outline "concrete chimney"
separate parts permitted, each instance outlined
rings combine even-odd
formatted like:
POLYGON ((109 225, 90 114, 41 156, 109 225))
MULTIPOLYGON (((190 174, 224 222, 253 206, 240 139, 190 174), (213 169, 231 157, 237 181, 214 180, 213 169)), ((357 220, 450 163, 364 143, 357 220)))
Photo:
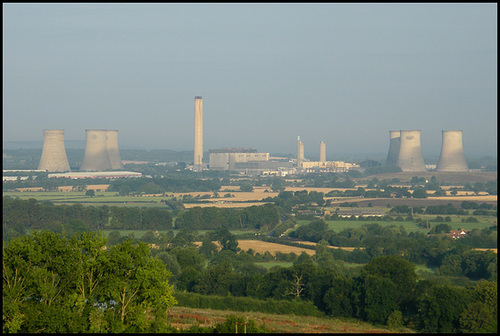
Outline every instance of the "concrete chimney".
POLYGON ((302 167, 302 163, 304 159, 304 143, 300 140, 300 136, 298 136, 297 141, 297 167, 300 168, 302 167))
POLYGON ((203 101, 201 96, 196 96, 194 101, 195 105, 194 110, 195 115, 194 120, 194 156, 193 171, 201 171, 203 166, 202 162, 203 156, 203 101))
POLYGON ((326 162, 326 143, 323 141, 321 141, 320 144, 320 162, 326 162))

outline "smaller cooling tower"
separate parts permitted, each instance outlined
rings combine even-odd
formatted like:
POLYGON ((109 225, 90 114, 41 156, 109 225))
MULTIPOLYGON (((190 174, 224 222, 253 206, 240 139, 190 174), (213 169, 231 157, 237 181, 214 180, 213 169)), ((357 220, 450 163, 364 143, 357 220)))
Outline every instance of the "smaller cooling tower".
POLYGON ((326 143, 323 141, 321 141, 320 144, 320 162, 326 162, 326 143))
POLYGON ((100 171, 111 170, 112 168, 107 148, 107 130, 86 130, 86 145, 85 149, 84 156, 80 169, 82 171, 100 171))
POLYGON ((45 170, 49 172, 63 172, 70 171, 70 168, 65 149, 64 140, 64 130, 44 130, 43 133, 44 137, 43 144, 43 148, 41 158, 38 166, 38 170, 45 170))
POLYGON ((400 147, 398 157, 396 164, 403 172, 410 171, 420 172, 421 171, 426 171, 425 165, 421 148, 421 134, 420 130, 400 130, 400 147))
POLYGON ((401 140, 400 135, 400 131, 389 131, 390 133, 390 142, 388 155, 386 161, 386 166, 396 166, 396 163, 398 158, 400 147, 401 140))
POLYGON ((468 171, 468 167, 465 159, 463 147, 463 141, 462 139, 463 131, 459 130, 447 131, 442 130, 442 147, 440 156, 439 161, 437 167, 437 171, 468 171))
POLYGON ((116 130, 109 130, 106 132, 107 140, 107 148, 109 159, 111 164, 111 168, 114 170, 120 170, 124 168, 124 166, 121 159, 118 144, 118 131, 116 130))

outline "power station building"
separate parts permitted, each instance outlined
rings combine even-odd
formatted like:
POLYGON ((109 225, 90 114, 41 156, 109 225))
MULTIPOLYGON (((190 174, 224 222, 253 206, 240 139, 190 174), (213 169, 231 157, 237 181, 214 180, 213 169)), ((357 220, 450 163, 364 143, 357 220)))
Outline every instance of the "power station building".
POLYGON ((202 159, 203 161, 203 101, 201 96, 196 96, 194 102, 194 152, 193 171, 200 172, 203 166, 202 159))
POLYGON ((360 164, 351 163, 340 161, 327 161, 323 162, 319 161, 304 161, 301 165, 303 172, 307 173, 330 172, 346 172, 353 169, 360 169, 360 164))
POLYGON ((92 130, 86 129, 86 143, 84 155, 80 169, 80 171, 103 171, 123 169, 123 164, 119 153, 118 142, 118 131, 114 130, 106 130, 104 129, 92 130))
POLYGON ((284 168, 288 169, 293 167, 293 163, 288 160, 270 160, 270 156, 269 153, 259 153, 256 149, 250 148, 224 148, 220 149, 213 149, 209 150, 209 158, 210 156, 209 166, 210 170, 216 170, 235 171, 250 174, 259 174, 265 171, 274 170, 279 170, 280 168, 284 168))
POLYGON ((465 159, 463 147, 463 131, 459 130, 451 130, 447 131, 443 130, 442 133, 442 147, 440 156, 436 171, 468 171, 468 167, 465 159))
POLYGON ((43 130, 43 147, 40 161, 38 166, 38 170, 42 170, 50 172, 65 172, 70 171, 70 166, 67 157, 64 142, 64 130, 43 130))

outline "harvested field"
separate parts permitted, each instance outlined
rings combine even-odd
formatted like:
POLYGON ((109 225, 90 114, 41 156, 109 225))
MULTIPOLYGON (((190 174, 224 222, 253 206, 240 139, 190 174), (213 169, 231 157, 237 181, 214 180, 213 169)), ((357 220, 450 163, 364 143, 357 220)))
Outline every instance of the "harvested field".
POLYGON ((266 204, 263 202, 246 202, 236 203, 228 202, 224 203, 216 202, 211 202, 209 203, 184 203, 184 207, 187 208, 200 207, 204 208, 205 207, 229 208, 241 208, 253 206, 258 206, 266 204))
MULTIPOLYGON (((294 253, 300 255, 303 251, 310 255, 315 255, 315 250, 308 249, 285 245, 281 244, 273 243, 257 240, 238 240, 238 247, 244 251, 251 249, 261 254, 265 253, 267 251, 272 254, 275 255, 277 251, 284 253, 294 253)), ((196 245, 201 246, 201 242, 195 242, 196 245)), ((215 241, 214 243, 218 245, 215 241)))
MULTIPOLYGON (((251 249, 261 254, 265 253, 267 251, 271 254, 275 255, 278 251, 282 253, 294 253, 300 255, 303 251, 309 255, 315 255, 315 250, 304 248, 275 243, 268 242, 257 240, 238 240, 238 247, 244 251, 251 249)), ((295 241, 296 243, 300 243, 306 245, 314 246, 317 244, 313 242, 303 241, 295 241)), ((355 249, 354 247, 342 247, 328 246, 331 248, 339 248, 344 250, 351 251, 355 249)), ((201 242, 195 242, 196 246, 201 246, 201 242)), ((217 245, 219 245, 218 242, 213 242, 217 245)))

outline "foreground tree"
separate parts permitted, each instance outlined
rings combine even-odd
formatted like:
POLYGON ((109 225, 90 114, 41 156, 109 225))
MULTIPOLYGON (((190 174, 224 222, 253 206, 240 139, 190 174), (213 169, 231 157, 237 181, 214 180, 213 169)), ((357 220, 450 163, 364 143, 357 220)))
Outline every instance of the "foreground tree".
POLYGON ((129 239, 108 249, 104 249, 106 240, 102 235, 90 232, 75 234, 69 239, 64 236, 46 231, 36 231, 32 234, 14 239, 3 246, 3 332, 54 332, 58 333, 79 332, 105 332, 146 331, 166 317, 166 309, 176 303, 168 279, 171 275, 159 260, 150 256, 148 246, 143 243, 135 244, 129 239))

